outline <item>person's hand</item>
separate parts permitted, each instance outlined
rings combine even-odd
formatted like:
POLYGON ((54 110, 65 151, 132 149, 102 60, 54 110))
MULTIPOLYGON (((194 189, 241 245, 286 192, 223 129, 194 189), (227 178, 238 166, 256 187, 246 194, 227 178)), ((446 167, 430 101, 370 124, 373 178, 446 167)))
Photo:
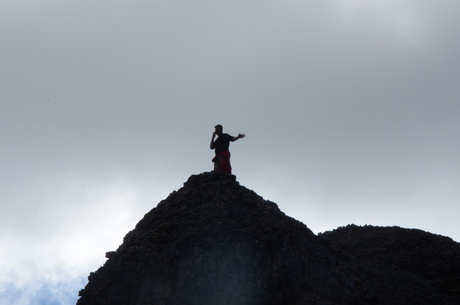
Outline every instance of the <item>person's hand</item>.
POLYGON ((238 138, 243 138, 247 135, 244 134, 241 134, 241 132, 238 136, 238 138))

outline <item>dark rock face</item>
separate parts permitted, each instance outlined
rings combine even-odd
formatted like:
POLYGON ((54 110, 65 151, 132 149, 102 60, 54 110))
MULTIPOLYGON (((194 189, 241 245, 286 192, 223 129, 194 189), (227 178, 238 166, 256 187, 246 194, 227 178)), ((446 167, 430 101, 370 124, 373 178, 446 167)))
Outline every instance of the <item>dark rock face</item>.
POLYGON ((326 232, 318 236, 328 240, 332 249, 345 253, 360 267, 361 271, 357 276, 357 280, 364 290, 372 291, 371 297, 380 304, 460 304, 460 245, 447 237, 436 235, 415 229, 405 229, 397 227, 380 227, 350 225, 331 232, 326 232))
POLYGON ((234 176, 212 172, 191 176, 181 189, 173 193, 154 208, 125 236, 123 244, 116 250, 105 254, 110 259, 98 270, 89 276, 89 283, 80 293, 79 305, 96 305, 205 304, 234 305, 306 304, 328 305, 351 304, 460 304, 460 245, 447 238, 416 230, 350 226, 315 236, 305 225, 281 212, 275 203, 265 200, 252 191, 239 185, 234 176))

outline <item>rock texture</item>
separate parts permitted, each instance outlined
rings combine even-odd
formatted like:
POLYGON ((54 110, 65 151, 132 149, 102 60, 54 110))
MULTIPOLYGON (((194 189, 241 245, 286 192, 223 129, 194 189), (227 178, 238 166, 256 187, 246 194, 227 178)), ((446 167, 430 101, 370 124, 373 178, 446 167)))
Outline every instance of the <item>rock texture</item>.
POLYGON ((265 200, 254 192, 238 184, 234 176, 212 172, 191 176, 181 189, 172 193, 147 214, 125 238, 119 249, 107 253, 108 260, 99 270, 90 274, 88 284, 80 293, 79 305, 112 305, 191 304, 246 305, 295 304, 302 305, 377 304, 460 305, 460 245, 448 238, 416 230, 352 225, 316 236, 305 225, 281 212, 275 203, 265 200))

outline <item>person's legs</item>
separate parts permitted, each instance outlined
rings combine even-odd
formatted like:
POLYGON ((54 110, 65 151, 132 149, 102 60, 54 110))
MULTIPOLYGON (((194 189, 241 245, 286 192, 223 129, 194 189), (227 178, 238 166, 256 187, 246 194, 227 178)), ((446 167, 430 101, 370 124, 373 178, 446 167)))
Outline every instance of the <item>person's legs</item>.
POLYGON ((222 156, 217 156, 215 157, 214 166, 214 171, 219 171, 220 169, 220 165, 222 158, 222 156))
POLYGON ((230 157, 221 155, 219 155, 215 157, 214 166, 214 171, 220 171, 229 174, 231 174, 232 169, 230 163, 230 157))
POLYGON ((220 159, 219 170, 221 171, 228 174, 231 174, 231 170, 232 170, 230 163, 230 157, 224 156, 223 155, 221 161, 220 159))

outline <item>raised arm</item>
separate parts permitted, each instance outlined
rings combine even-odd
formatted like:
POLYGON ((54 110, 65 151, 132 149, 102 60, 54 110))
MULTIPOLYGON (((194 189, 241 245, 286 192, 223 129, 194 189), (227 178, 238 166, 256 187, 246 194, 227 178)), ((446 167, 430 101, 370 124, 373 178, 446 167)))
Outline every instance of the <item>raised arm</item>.
POLYGON ((233 138, 233 141, 235 141, 241 138, 243 138, 247 135, 243 134, 240 133, 239 135, 233 138))
POLYGON ((210 144, 210 149, 214 149, 215 147, 214 142, 216 134, 216 132, 213 132, 212 137, 210 144))

